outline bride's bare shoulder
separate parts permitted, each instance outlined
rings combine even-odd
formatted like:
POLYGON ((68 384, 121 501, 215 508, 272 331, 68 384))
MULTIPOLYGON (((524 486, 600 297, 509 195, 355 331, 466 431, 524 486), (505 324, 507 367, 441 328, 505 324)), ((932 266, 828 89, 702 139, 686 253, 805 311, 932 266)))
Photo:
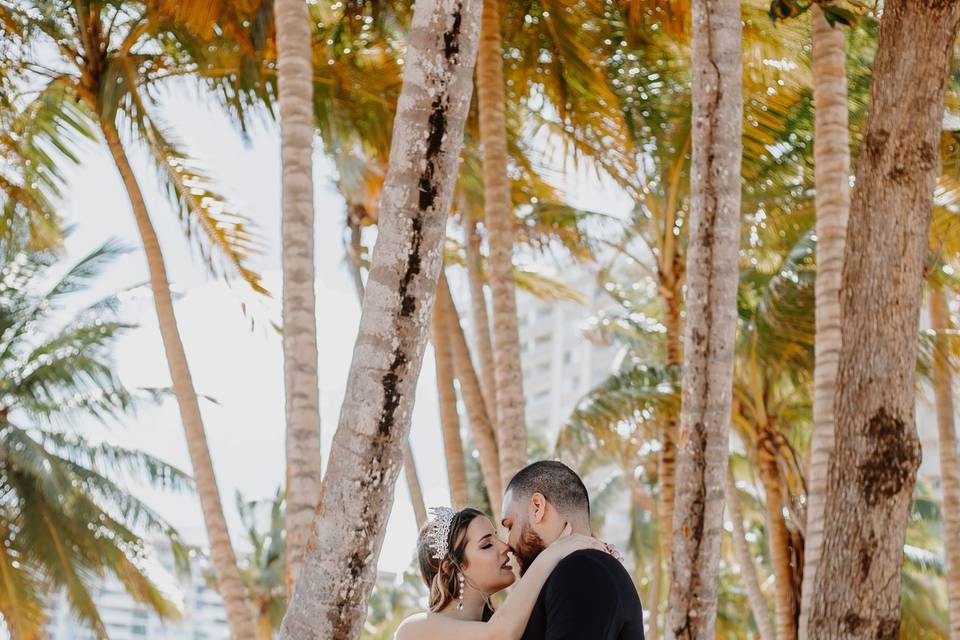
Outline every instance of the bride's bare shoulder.
POLYGON ((412 615, 405 619, 397 629, 394 640, 429 640, 429 618, 427 613, 423 612, 412 615))

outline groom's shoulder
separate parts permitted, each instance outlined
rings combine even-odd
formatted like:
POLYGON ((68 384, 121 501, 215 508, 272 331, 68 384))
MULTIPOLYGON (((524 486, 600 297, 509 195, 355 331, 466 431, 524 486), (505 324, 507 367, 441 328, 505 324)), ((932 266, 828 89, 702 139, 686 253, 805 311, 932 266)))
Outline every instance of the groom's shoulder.
POLYGON ((593 549, 584 549, 572 553, 559 562, 550 577, 550 581, 555 587, 557 583, 569 585, 586 584, 598 585, 607 584, 617 584, 625 575, 629 580, 629 576, 621 562, 608 553, 593 549), (591 582, 582 583, 583 579, 591 582))

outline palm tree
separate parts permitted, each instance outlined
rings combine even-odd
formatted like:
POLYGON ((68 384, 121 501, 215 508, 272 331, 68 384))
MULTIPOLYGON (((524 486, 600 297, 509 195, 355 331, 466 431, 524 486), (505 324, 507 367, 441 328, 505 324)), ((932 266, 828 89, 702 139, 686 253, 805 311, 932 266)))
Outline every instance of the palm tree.
MULTIPOLYGON (((512 221, 514 204, 507 163, 517 157, 509 149, 508 120, 522 98, 534 93, 555 108, 563 127, 590 123, 593 132, 606 136, 607 147, 625 147, 617 108, 590 44, 599 39, 580 27, 587 16, 583 6, 554 0, 542 3, 501 3, 497 0, 484 3, 480 50, 477 63, 477 99, 482 156, 484 217, 487 234, 496 407, 489 413, 496 418, 502 482, 504 486, 526 461, 526 431, 513 263, 515 231, 512 221), (519 58, 528 62, 505 68, 502 39, 512 49, 526 53, 519 58), (505 75, 512 88, 507 92, 505 75)), ((474 283, 472 304, 477 307, 486 303, 474 283)), ((484 344, 481 337, 478 349, 483 358, 484 344)))
MULTIPOLYGON (((496 392, 496 406, 492 414, 496 416, 502 487, 506 486, 512 477, 526 462, 526 430, 515 285, 513 273, 514 232, 511 218, 512 206, 507 168, 508 159, 505 116, 506 100, 503 73, 499 0, 488 0, 483 3, 481 41, 477 64, 477 95, 480 118, 480 141, 483 147, 483 172, 485 219, 488 233, 492 314, 492 338, 496 392)), ((479 305, 481 300, 474 300, 474 304, 479 305)))
MULTIPOLYGON (((956 527, 960 526, 960 459, 958 455, 953 398, 953 377, 944 333, 950 330, 952 325, 945 293, 942 287, 933 286, 929 289, 931 327, 937 334, 939 343, 934 354, 933 382, 938 426, 938 443, 943 494, 943 508, 946 531, 957 531, 956 527)), ((944 541, 950 610, 951 640, 956 640, 960 635, 960 546, 955 535, 946 535, 944 541)))
POLYGON ((408 438, 403 444, 403 464, 407 485, 415 515, 415 520, 418 532, 427 521, 427 512, 422 492, 421 484, 419 478, 411 445, 408 438))
POLYGON ((286 476, 287 498, 285 514, 288 535, 286 569, 287 590, 291 591, 303 554, 313 516, 319 500, 321 484, 321 446, 315 292, 313 184, 312 172, 314 127, 313 114, 313 70, 311 38, 312 30, 307 3, 302 0, 280 0, 274 4, 277 47, 277 79, 283 173, 282 182, 283 338, 287 433, 286 442, 287 464, 286 476))
POLYGON ((496 392, 495 371, 488 310, 484 288, 486 280, 482 268, 481 238, 476 218, 466 213, 468 209, 462 202, 460 209, 464 218, 465 236, 464 246, 465 250, 465 263, 470 291, 470 317, 473 330, 473 340, 477 353, 479 376, 486 413, 494 425, 498 424, 496 413, 496 392))
MULTIPOLYGON (((447 474, 452 504, 455 509, 461 509, 469 505, 469 496, 463 445, 461 436, 454 368, 454 358, 451 343, 451 334, 447 316, 438 300, 432 312, 431 334, 434 350, 442 436, 447 474)), ((437 286, 445 286, 442 282, 437 286)))
POLYGON ((942 553, 944 536, 946 530, 944 516, 940 503, 929 486, 922 482, 918 482, 913 496, 905 539, 901 594, 903 626, 909 636, 921 639, 946 640, 950 638, 947 597, 944 581, 946 569, 942 553))
MULTIPOLYGON (((531 250, 544 253, 555 243, 577 259, 592 259, 593 247, 584 230, 584 220, 597 214, 578 211, 561 203, 560 194, 536 174, 529 150, 519 143, 520 127, 511 121, 510 152, 519 172, 511 184, 514 202, 538 201, 538 205, 525 207, 524 215, 514 221, 519 243, 531 250)), ((467 415, 471 436, 478 451, 486 492, 494 513, 499 511, 501 481, 497 442, 477 368, 475 369, 452 296, 447 306, 443 300, 446 295, 441 287, 436 307, 449 315, 448 323, 452 328, 451 342, 455 370, 467 415)), ((362 227, 375 225, 380 214, 376 199, 382 191, 384 171, 375 152, 359 152, 352 147, 350 152, 337 154, 333 157, 339 172, 338 188, 347 205, 347 258, 357 290, 363 291, 362 265, 365 252, 361 242, 362 227)), ((482 165, 475 139, 466 137, 463 168, 460 173, 457 195, 459 219, 466 227, 479 213, 474 203, 482 201, 482 165)), ((471 302, 475 321, 478 314, 485 314, 482 290, 489 264, 480 253, 448 236, 448 259, 452 265, 460 263, 465 264, 472 286, 471 302)), ((513 274, 517 286, 539 296, 550 295, 571 299, 577 296, 561 283, 521 268, 515 268, 513 274)), ((474 326, 475 336, 488 325, 485 319, 474 326)), ((480 366, 482 373, 483 345, 476 343, 480 366)), ((474 234, 474 244, 480 241, 474 234)))
MULTIPOLYGON (((0 2, 0 27, 5 35, 22 46, 24 58, 17 60, 18 70, 41 84, 38 100, 61 94, 75 101, 92 129, 99 129, 123 181, 144 249, 164 349, 185 432, 204 517, 219 589, 223 598, 231 631, 238 640, 252 639, 255 634, 252 616, 247 606, 218 491, 200 409, 177 324, 172 296, 160 245, 120 133, 125 126, 146 146, 163 176, 186 229, 197 241, 210 266, 217 264, 235 274, 258 295, 266 293, 247 261, 257 244, 244 218, 229 210, 201 172, 197 170, 155 115, 154 90, 164 77, 189 72, 202 65, 204 52, 217 51, 216 47, 203 47, 168 19, 154 18, 141 6, 118 6, 97 1, 81 7, 62 0, 40 2, 40 12, 17 2, 0 2), (59 54, 55 69, 27 57, 41 42, 59 54)), ((210 82, 242 100, 229 78, 210 82)), ((227 55, 238 46, 224 43, 217 55, 227 55)))
POLYGON ((870 97, 870 115, 858 164, 844 258, 842 312, 844 317, 837 379, 835 447, 829 467, 823 546, 813 589, 815 596, 808 620, 810 637, 871 637, 897 634, 900 624, 899 607, 904 531, 920 453, 914 422, 914 377, 920 297, 945 93, 954 42, 960 22, 960 4, 919 5, 895 1, 884 5, 870 97), (892 281, 886 276, 894 263, 901 275, 892 281), (917 160, 904 163, 901 154, 909 150, 917 160), (923 65, 916 65, 918 51, 926 52, 923 65))
MULTIPOLYGON (((608 245, 655 282, 660 308, 657 316, 666 333, 666 344, 661 363, 679 367, 682 361, 682 300, 686 274, 687 231, 689 227, 691 122, 689 48, 689 3, 625 2, 603 4, 605 43, 604 66, 633 151, 631 163, 608 152, 609 146, 586 135, 577 150, 607 172, 635 200, 635 206, 621 238, 608 245)), ((803 136, 796 136, 798 105, 805 105, 805 66, 772 74, 766 60, 794 60, 805 35, 793 25, 778 25, 775 32, 765 16, 766 6, 761 2, 742 3, 745 26, 744 41, 744 151, 743 174, 747 181, 743 211, 745 216, 764 207, 772 189, 781 189, 795 180, 797 148, 803 146, 803 136), (783 167, 772 163, 768 152, 773 147, 784 153, 783 167)), ((670 554, 676 455, 679 415, 665 417, 660 435, 658 483, 662 554, 667 560, 670 554)), ((659 603, 649 603, 650 637, 657 637, 659 603)))
MULTIPOLYGON (((415 520, 418 532, 427 521, 427 511, 423 496, 422 489, 410 440, 410 434, 403 443, 403 465, 405 478, 415 516, 415 520)), ((365 294, 365 286, 362 273, 364 249, 362 242, 361 231, 358 221, 354 219, 354 215, 348 214, 348 226, 350 233, 350 241, 346 251, 346 258, 349 265, 356 294, 361 305, 365 294)), ((357 206, 351 204, 351 191, 345 189, 341 180, 341 192, 346 202, 349 210, 356 210, 357 206)))
POLYGON ((449 333, 449 341, 452 352, 454 368, 464 402, 472 439, 478 450, 480 467, 486 491, 493 515, 498 517, 501 507, 502 491, 497 440, 493 422, 487 412, 480 381, 472 362, 471 355, 455 304, 445 275, 442 271, 440 278, 435 311, 444 316, 444 324, 449 333))
POLYGON ((808 614, 813 593, 813 583, 822 545, 823 513, 829 455, 833 448, 834 420, 833 400, 836 393, 836 374, 840 348, 840 291, 844 244, 849 207, 850 148, 849 141, 848 104, 844 32, 840 24, 830 22, 818 4, 811 9, 815 116, 814 155, 817 233, 816 351, 813 404, 814 418, 808 476, 808 498, 804 561, 800 608, 799 637, 806 640, 808 614))
POLYGON ((676 506, 680 517, 673 520, 673 547, 671 559, 670 630, 676 639, 711 639, 715 634, 717 573, 727 459, 736 318, 735 298, 738 275, 742 109, 741 30, 739 2, 724 0, 694 5, 692 22, 693 112, 691 179, 692 204, 689 235, 684 356, 684 401, 681 407, 676 506))
POLYGON ((241 572, 248 595, 257 617, 257 640, 272 640, 274 629, 278 627, 286 607, 286 554, 285 519, 284 515, 285 501, 283 489, 279 488, 271 500, 246 501, 238 491, 236 495, 236 505, 244 528, 245 536, 251 550, 241 562, 241 572), (263 531, 263 511, 267 511, 267 529, 263 531))
POLYGON ((0 186, 0 239, 10 247, 29 247, 40 249, 58 247, 62 239, 61 221, 53 204, 62 193, 63 181, 60 168, 49 152, 53 136, 81 138, 90 135, 82 121, 61 96, 50 94, 45 99, 33 101, 26 107, 14 103, 11 97, 18 93, 17 83, 6 73, 14 67, 3 49, 0 54, 0 120, 0 186))
POLYGON ((471 93, 481 8, 477 2, 419 0, 415 6, 387 176, 380 208, 378 241, 373 253, 367 289, 377 294, 364 296, 359 333, 348 380, 348 386, 324 481, 324 493, 308 554, 281 628, 281 639, 356 638, 360 632, 374 575, 409 421, 443 254, 443 243, 471 93))
POLYGON ((755 623, 758 629, 761 640, 774 640, 775 636, 770 620, 769 610, 757 577, 756 568, 747 543, 744 525, 744 518, 738 490, 732 469, 728 467, 727 473, 726 496, 732 528, 732 539, 736 552, 742 578, 755 623))
POLYGON ((124 387, 116 375, 111 353, 118 337, 131 326, 116 319, 117 298, 110 297, 80 310, 66 323, 62 317, 71 294, 83 293, 105 265, 122 251, 114 244, 105 244, 70 267, 63 276, 53 279, 59 268, 56 255, 49 251, 23 253, 0 241, 0 495, 4 496, 0 510, 0 612, 13 640, 41 637, 44 621, 43 604, 49 592, 64 589, 73 614, 100 639, 107 633, 91 594, 101 576, 112 573, 135 600, 145 603, 162 618, 177 617, 180 613, 148 576, 143 561, 148 548, 141 535, 166 536, 180 561, 188 557, 176 531, 145 504, 131 494, 127 484, 140 479, 165 489, 183 490, 192 487, 189 478, 179 470, 145 453, 105 443, 92 443, 77 434, 82 418, 117 425, 146 398, 156 401, 163 392, 135 392, 124 387))

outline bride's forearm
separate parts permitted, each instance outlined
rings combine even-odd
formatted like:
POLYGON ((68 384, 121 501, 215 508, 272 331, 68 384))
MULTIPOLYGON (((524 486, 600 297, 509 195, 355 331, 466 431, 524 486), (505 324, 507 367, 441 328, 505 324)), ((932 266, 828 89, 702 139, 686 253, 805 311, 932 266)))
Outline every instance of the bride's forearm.
POLYGON ((547 579, 559 561, 558 557, 549 551, 544 551, 535 560, 519 581, 514 585, 506 599, 493 615, 487 624, 493 638, 508 640, 518 640, 522 635, 538 597, 547 579))

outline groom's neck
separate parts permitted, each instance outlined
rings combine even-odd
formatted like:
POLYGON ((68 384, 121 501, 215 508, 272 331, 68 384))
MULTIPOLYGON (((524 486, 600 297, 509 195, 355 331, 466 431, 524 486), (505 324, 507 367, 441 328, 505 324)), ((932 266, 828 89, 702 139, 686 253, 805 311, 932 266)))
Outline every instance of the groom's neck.
POLYGON ((592 535, 589 519, 581 517, 572 518, 567 515, 556 513, 561 518, 557 523, 557 533, 556 537, 559 537, 565 525, 569 523, 571 527, 571 534, 592 535))
POLYGON ((587 536, 592 535, 591 527, 588 521, 583 522, 571 521, 570 522, 572 533, 576 534, 587 535, 587 536))

